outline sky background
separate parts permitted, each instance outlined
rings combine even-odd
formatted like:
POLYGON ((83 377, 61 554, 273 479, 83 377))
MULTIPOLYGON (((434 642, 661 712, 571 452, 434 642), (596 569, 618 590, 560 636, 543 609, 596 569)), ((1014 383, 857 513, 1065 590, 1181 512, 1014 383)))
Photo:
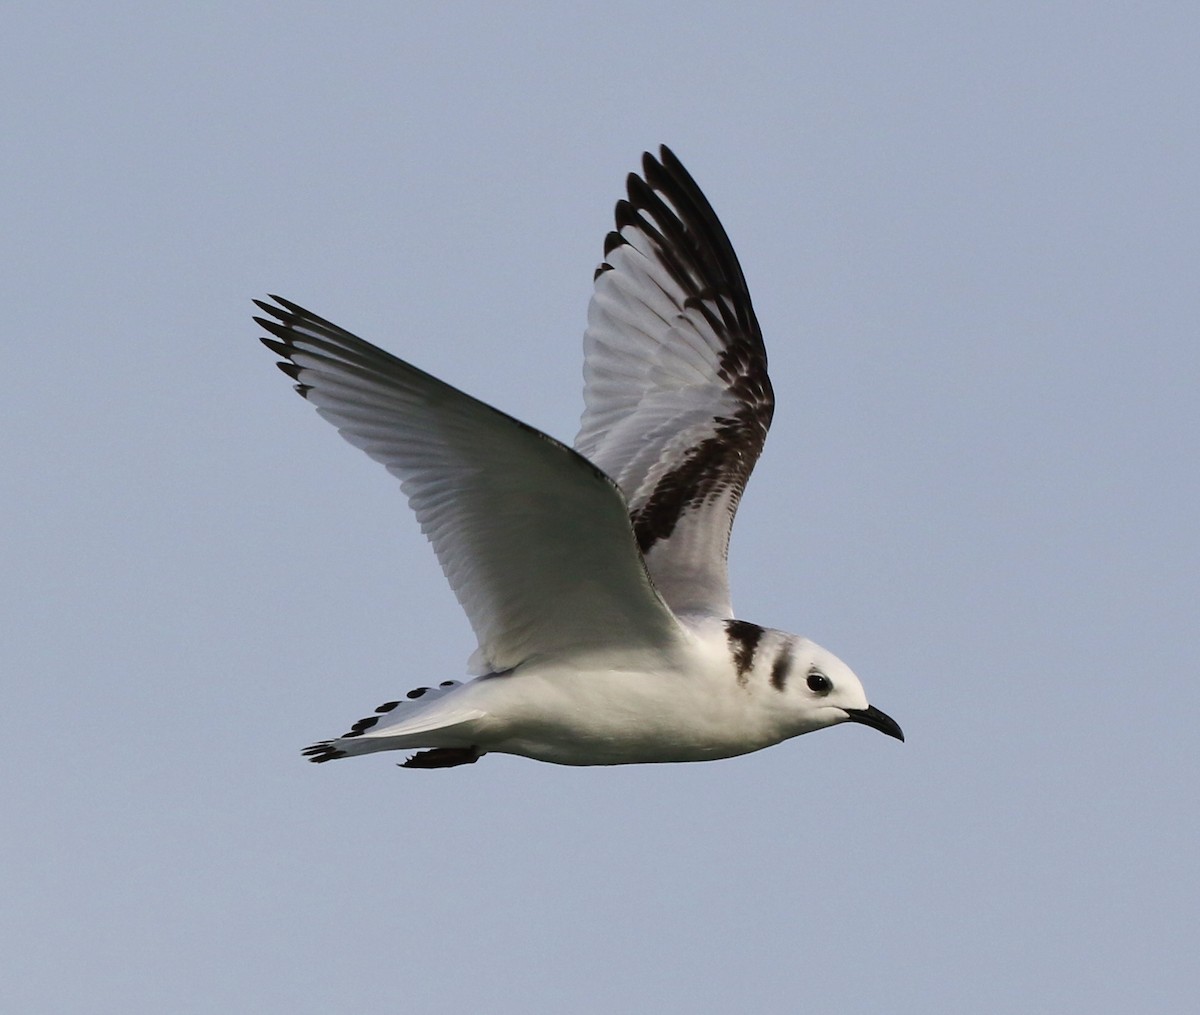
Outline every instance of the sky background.
POLYGON ((1193 3, 636 4, 5 4, 0 45, 3 359, 0 563, 0 913, 0 1009, 67 1013, 568 1012, 1180 1012, 1197 996, 1198 713, 1200 265, 1200 10, 1193 3), (660 141, 672 145, 715 205, 739 252, 767 340, 779 410, 734 532, 731 567, 739 616, 808 635, 844 658, 909 736, 904 745, 863 727, 829 729, 754 755, 710 764, 574 770, 501 756, 443 772, 399 771, 388 754, 312 767, 298 751, 413 686, 461 676, 474 640, 393 480, 299 401, 257 341, 250 300, 276 291, 560 438, 573 438, 581 408, 581 339, 592 274, 626 174, 660 141))

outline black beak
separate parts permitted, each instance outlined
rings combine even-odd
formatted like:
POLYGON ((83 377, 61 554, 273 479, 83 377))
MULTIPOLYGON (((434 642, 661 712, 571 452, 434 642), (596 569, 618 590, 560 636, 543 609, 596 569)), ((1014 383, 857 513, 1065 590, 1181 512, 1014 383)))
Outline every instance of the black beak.
POLYGON ((872 727, 887 735, 895 738, 903 742, 905 738, 900 726, 890 717, 873 705, 865 709, 844 709, 850 720, 859 723, 872 727))

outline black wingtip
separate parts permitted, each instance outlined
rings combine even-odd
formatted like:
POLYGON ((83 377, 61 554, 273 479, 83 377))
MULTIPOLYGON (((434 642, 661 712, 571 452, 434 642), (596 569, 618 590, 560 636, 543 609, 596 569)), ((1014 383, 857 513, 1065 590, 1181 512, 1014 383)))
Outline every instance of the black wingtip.
MULTIPOLYGON (((614 250, 623 245, 627 245, 627 241, 621 236, 620 232, 614 230, 607 232, 604 243, 604 257, 607 258, 614 250)), ((621 214, 618 209, 617 216, 617 221, 620 222, 621 214)))
POLYGON ((280 296, 271 294, 267 296, 273 303, 257 299, 251 301, 272 320, 266 320, 255 316, 254 320, 262 326, 269 329, 284 327, 289 327, 299 318, 318 318, 300 306, 280 296))
POLYGON ((292 334, 290 321, 285 317, 278 321, 263 318, 255 317, 254 320, 262 328, 286 343, 290 343, 292 334))
POLYGON ((275 294, 268 294, 268 298, 286 310, 295 314, 306 315, 308 312, 303 308, 295 303, 275 294))

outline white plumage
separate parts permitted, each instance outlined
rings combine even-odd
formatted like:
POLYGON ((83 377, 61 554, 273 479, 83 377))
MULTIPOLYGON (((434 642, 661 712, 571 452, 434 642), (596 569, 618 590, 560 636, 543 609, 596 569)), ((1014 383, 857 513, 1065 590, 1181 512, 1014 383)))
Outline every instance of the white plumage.
POLYGON ((450 767, 498 751, 572 765, 701 760, 744 753, 823 726, 854 719, 903 739, 897 724, 869 705, 857 679, 845 664, 807 640, 732 619, 726 567, 727 541, 739 498, 764 442, 773 405, 762 340, 736 256, 713 210, 677 159, 664 147, 660 159, 645 155, 642 177, 631 175, 596 280, 585 339, 585 409, 575 451, 280 297, 257 305, 269 316, 256 318, 298 389, 342 435, 396 475, 479 640, 469 666, 479 679, 413 691, 355 724, 345 736, 306 749, 314 762, 378 750, 431 748, 405 763, 411 767, 450 767))

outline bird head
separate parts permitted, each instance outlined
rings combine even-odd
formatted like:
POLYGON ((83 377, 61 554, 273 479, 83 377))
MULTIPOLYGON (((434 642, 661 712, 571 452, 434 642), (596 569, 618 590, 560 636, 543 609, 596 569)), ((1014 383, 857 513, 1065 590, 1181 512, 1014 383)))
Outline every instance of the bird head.
POLYGON ((903 742, 904 735, 899 725, 888 715, 870 704, 860 681, 854 672, 834 654, 807 639, 799 638, 792 644, 790 663, 785 680, 782 673, 774 676, 772 681, 782 693, 785 705, 795 721, 804 727, 798 732, 805 732, 845 722, 854 722, 871 727, 903 742))

